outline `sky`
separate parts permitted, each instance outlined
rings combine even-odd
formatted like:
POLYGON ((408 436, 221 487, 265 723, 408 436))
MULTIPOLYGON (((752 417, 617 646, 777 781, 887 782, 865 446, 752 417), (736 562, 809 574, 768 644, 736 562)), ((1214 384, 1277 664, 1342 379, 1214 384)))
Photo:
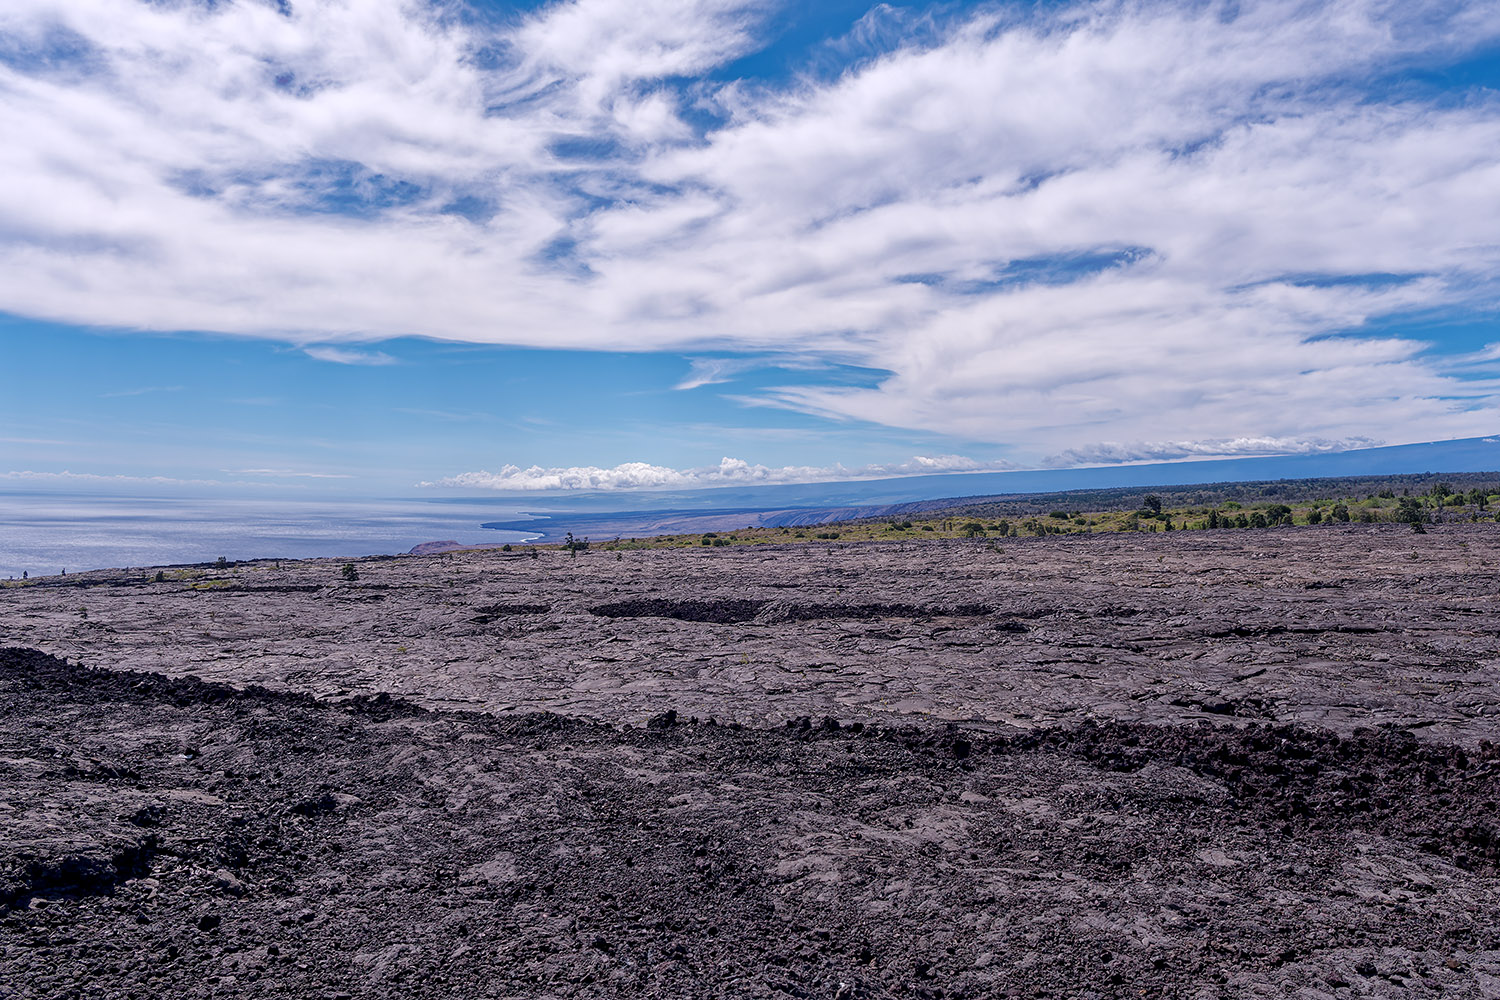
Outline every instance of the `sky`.
POLYGON ((1500 8, 1492 2, 1268 2, 780 3, 773 0, 571 0, 552 2, 7 0, 0 16, 0 489, 152 488, 435 496, 493 491, 671 489, 1335 452, 1496 434, 1500 424, 1500 8))

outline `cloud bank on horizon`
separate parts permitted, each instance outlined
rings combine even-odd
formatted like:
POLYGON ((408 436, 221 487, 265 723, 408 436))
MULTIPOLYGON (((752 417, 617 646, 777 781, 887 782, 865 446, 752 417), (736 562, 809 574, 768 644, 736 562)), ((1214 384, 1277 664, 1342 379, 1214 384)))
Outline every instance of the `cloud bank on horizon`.
MULTIPOLYGON (((537 347, 711 353, 678 387, 713 392, 768 356, 781 367, 858 366, 884 373, 868 386, 817 380, 735 391, 741 402, 991 444, 1008 457, 975 468, 1082 465, 1323 450, 1491 435, 1500 424, 1496 343, 1457 352, 1399 332, 1402 316, 1494 322, 1500 285, 1500 95, 1463 74, 1500 45, 1500 8, 1489 2, 1131 2, 871 8, 847 33, 800 53, 790 74, 750 70, 788 9, 770 0, 561 0, 528 12, 404 0, 196 3, 11 0, 0 12, 0 131, 19 140, 0 145, 0 310, 73 324, 270 337, 337 365, 385 365, 394 359, 365 345, 400 336, 537 347)), ((851 474, 840 468, 724 465, 685 471, 644 463, 459 474, 445 483, 506 489, 659 487, 851 474)))
POLYGON ((709 488, 723 486, 752 486, 881 479, 947 473, 1012 471, 1016 466, 1007 462, 983 463, 960 455, 914 456, 909 462, 848 468, 840 465, 826 467, 788 466, 774 468, 725 456, 718 465, 684 470, 634 461, 607 468, 591 466, 554 468, 505 466, 497 473, 482 471, 465 473, 435 482, 418 483, 422 487, 447 487, 516 492, 600 491, 709 488))

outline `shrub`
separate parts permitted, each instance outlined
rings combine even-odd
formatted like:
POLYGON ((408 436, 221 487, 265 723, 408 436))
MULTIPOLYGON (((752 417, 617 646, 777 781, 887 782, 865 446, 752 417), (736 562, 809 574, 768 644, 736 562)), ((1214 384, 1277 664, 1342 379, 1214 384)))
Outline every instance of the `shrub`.
POLYGON ((1160 497, 1153 494, 1149 494, 1143 500, 1144 506, 1151 511, 1152 515, 1160 514, 1162 510, 1162 501, 1160 497))
POLYGON ((509 543, 507 543, 502 546, 502 551, 507 552, 513 551, 513 546, 509 543))
POLYGON ((977 522, 968 522, 961 527, 961 532, 966 538, 983 537, 986 533, 985 526, 977 522))
POLYGON ((1427 519, 1417 498, 1403 497, 1399 503, 1395 515, 1395 521, 1416 525, 1421 523, 1427 519))
POLYGON ((1337 503, 1331 509, 1329 513, 1330 520, 1346 523, 1350 521, 1350 514, 1347 506, 1341 503, 1337 503))
POLYGON ((360 578, 356 567, 351 563, 345 563, 341 569, 341 577, 346 581, 356 581, 360 578))
POLYGON ((1313 525, 1320 524, 1323 518, 1322 512, 1315 507, 1308 511, 1308 524, 1313 525))
POLYGON ((1049 517, 1060 520, 1067 520, 1069 516, 1066 511, 1058 510, 1054 510, 1049 513, 1049 517))
POLYGON ((160 583, 165 582, 166 578, 164 572, 160 570, 158 570, 154 577, 154 581, 160 583))
POLYGON ((830 540, 837 540, 840 536, 840 532, 818 532, 815 537, 819 539, 830 540))
POLYGON ((227 558, 221 555, 217 559, 215 563, 216 568, 222 569, 228 567, 227 558))

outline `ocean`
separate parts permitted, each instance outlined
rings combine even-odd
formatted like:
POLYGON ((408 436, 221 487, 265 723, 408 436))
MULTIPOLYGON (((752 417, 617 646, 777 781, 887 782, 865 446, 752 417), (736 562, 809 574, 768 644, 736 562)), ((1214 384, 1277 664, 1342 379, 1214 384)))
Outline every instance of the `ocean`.
POLYGON ((73 493, 0 492, 0 579, 96 569, 213 561, 221 556, 230 560, 264 558, 349 557, 406 552, 419 543, 451 539, 463 543, 505 543, 535 537, 535 533, 481 528, 485 521, 528 519, 514 501, 393 499, 326 499, 311 500, 123 497, 73 493))

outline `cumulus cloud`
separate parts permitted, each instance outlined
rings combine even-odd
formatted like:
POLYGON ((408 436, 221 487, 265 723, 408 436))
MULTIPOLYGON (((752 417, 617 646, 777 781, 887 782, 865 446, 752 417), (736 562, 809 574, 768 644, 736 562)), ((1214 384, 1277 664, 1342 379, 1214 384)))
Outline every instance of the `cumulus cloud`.
MULTIPOLYGON (((1443 70, 1500 38, 1500 7, 1476 0, 1437 4, 1366 0, 1170 4, 1146 1, 986 7, 967 15, 877 13, 815 59, 843 61, 784 81, 726 80, 724 68, 769 37, 770 0, 565 0, 508 24, 410 0, 211 5, 13 0, 0 11, 0 133, 0 238, 0 310, 68 322, 165 330, 196 329, 281 338, 326 361, 370 364, 394 360, 349 345, 403 334, 538 347, 705 351, 844 363, 890 373, 871 387, 805 381, 750 397, 805 412, 996 443, 1026 463, 1118 442, 1226 441, 1420 441, 1493 433, 1500 386, 1483 365, 1437 361, 1424 345, 1369 334, 1371 320, 1421 310, 1476 314, 1500 298, 1500 98, 1482 89, 1443 96, 1371 81, 1408 67, 1443 70)), ((679 387, 712 385, 731 372, 704 364, 679 387)))
POLYGON ((419 487, 445 487, 525 492, 536 491, 602 491, 709 488, 719 486, 750 486, 889 478, 936 473, 1002 471, 1014 468, 1010 463, 983 463, 958 455, 945 455, 932 457, 917 456, 904 463, 847 468, 841 465, 822 467, 800 466, 769 467, 726 456, 718 465, 682 470, 640 462, 623 463, 612 468, 586 467, 555 468, 504 466, 497 472, 480 471, 464 473, 433 482, 418 483, 419 487))

